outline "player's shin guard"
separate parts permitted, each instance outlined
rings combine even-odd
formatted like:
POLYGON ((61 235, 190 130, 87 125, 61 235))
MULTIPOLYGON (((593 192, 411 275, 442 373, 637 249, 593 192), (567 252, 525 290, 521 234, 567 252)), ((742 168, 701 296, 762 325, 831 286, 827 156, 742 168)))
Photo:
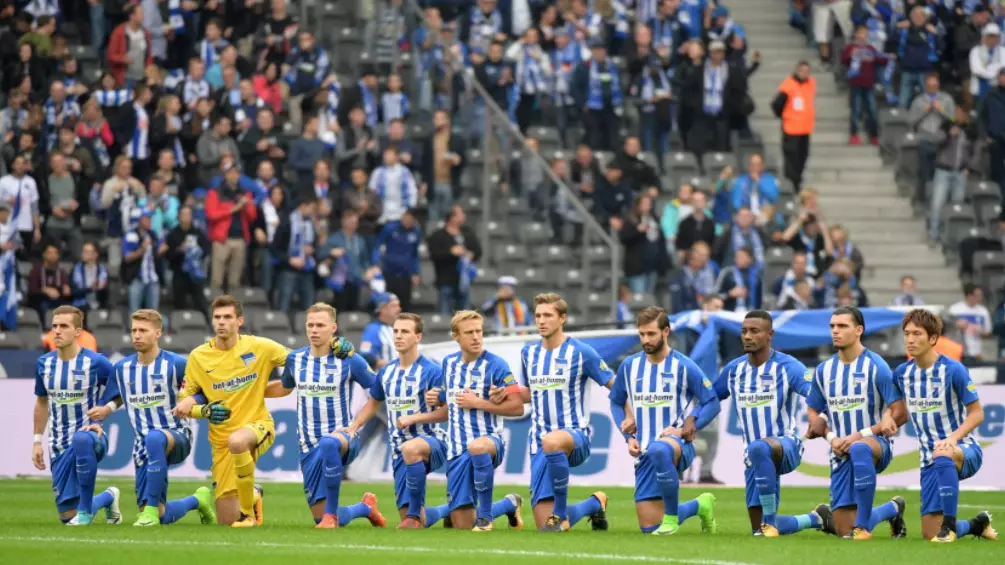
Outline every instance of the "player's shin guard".
POLYGON ((246 451, 239 453, 232 453, 232 464, 234 469, 236 480, 236 487, 240 509, 241 513, 247 516, 254 516, 254 500, 255 496, 254 487, 254 460, 250 452, 246 451))
POLYGON ((173 523, 185 516, 189 512, 198 508, 199 502, 195 496, 188 496, 181 499, 167 502, 165 506, 165 512, 160 518, 160 523, 164 525, 173 523))
POLYGON ((552 482, 554 497, 554 506, 553 513, 564 520, 568 517, 567 507, 568 499, 568 488, 570 469, 568 457, 564 451, 545 454, 547 469, 552 482))
POLYGON ((660 491, 664 507, 664 515, 676 517, 678 515, 679 495, 679 474, 673 463, 673 448, 668 444, 661 441, 656 441, 649 445, 648 454, 655 471, 657 484, 660 491))
POLYGON ((748 445, 748 457, 753 469, 758 496, 762 508, 763 518, 763 523, 774 526, 777 509, 777 473, 772 457, 772 448, 768 443, 762 440, 756 440, 748 445))
POLYGON ((477 518, 491 518, 492 506, 492 495, 494 483, 494 469, 492 465, 492 458, 490 454, 486 453, 472 455, 474 487, 476 492, 477 504, 477 518))
POLYGON ((939 486, 938 490, 944 521, 949 520, 955 521, 957 515, 959 491, 959 478, 954 461, 951 457, 939 456, 934 459, 934 466, 939 486))
POLYGON ((340 490, 343 474, 343 467, 341 453, 341 444, 338 438, 330 436, 324 436, 319 443, 319 447, 322 451, 324 481, 326 492, 325 513, 335 515, 339 507, 340 490))
POLYGON ((97 459, 95 453, 95 438, 90 431, 78 431, 73 436, 71 445, 74 456, 79 492, 78 510, 91 514, 97 471, 97 459))
POLYGON ((876 489, 876 469, 874 464, 872 447, 866 443, 855 443, 850 447, 849 454, 853 467, 855 498, 857 506, 857 512, 854 526, 868 529, 871 522, 871 518, 876 489))
POLYGON ((426 463, 421 461, 407 465, 405 471, 406 486, 408 495, 408 506, 407 515, 419 519, 426 491, 426 463))
POLYGON ((146 472, 146 492, 142 494, 147 505, 158 506, 163 497, 167 475, 167 438, 161 430, 151 430, 147 435, 144 441, 148 457, 146 472))

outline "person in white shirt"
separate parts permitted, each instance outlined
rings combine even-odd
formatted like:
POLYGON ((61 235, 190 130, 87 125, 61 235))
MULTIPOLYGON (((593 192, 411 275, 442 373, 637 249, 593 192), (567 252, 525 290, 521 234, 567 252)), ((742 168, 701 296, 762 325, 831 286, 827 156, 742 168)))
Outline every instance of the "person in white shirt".
POLYGON ((981 338, 991 335, 992 326, 990 313, 983 303, 984 294, 981 287, 973 283, 969 283, 964 286, 964 300, 953 304, 949 309, 949 314, 955 318, 956 327, 963 333, 964 355, 979 360, 983 358, 981 338))
POLYGON ((20 235, 23 257, 30 257, 33 246, 41 241, 41 233, 39 215, 39 193, 35 180, 30 176, 26 174, 28 163, 24 155, 17 155, 11 165, 11 173, 0 179, 0 200, 8 203, 11 208, 10 220, 16 228, 20 235))
POLYGON ((417 205, 419 189, 410 171, 404 166, 400 164, 398 150, 396 146, 389 146, 383 150, 383 165, 374 170, 370 178, 369 187, 378 194, 383 204, 383 212, 379 220, 380 224, 399 220, 406 210, 417 205))
POLYGON ((971 48, 969 55, 969 63, 971 71, 970 90, 971 95, 976 99, 980 98, 996 86, 996 78, 999 72, 1005 65, 1005 48, 1000 43, 1001 30, 995 23, 988 23, 981 31, 982 38, 980 43, 971 48))

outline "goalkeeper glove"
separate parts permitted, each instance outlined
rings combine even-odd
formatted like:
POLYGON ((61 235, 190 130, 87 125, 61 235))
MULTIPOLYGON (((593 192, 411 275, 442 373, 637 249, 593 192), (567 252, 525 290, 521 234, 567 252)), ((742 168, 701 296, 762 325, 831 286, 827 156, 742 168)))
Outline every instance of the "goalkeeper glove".
POLYGON ((334 336, 330 343, 332 351, 336 358, 341 359, 351 358, 354 353, 354 347, 352 343, 343 337, 334 336))
POLYGON ((231 416, 231 410, 223 404, 221 400, 218 400, 202 406, 201 411, 201 417, 208 420, 214 424, 219 424, 225 422, 231 416))

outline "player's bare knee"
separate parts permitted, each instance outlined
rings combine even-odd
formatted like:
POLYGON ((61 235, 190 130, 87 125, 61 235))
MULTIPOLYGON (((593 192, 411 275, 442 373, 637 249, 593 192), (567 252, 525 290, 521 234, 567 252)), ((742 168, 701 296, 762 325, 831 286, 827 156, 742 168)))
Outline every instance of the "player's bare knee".
POLYGON ((954 448, 940 445, 934 450, 934 457, 947 457, 952 458, 954 455, 954 448))
POLYGON ((562 451, 569 451, 567 448, 567 444, 570 437, 567 432, 558 431, 557 431, 546 434, 542 439, 542 447, 545 453, 556 453, 562 451))
POLYGON ((491 454, 492 442, 487 440, 482 442, 482 437, 468 444, 468 450, 471 455, 491 454))
POLYGON ((415 440, 411 440, 404 443, 401 448, 402 456, 406 464, 412 464, 420 462, 426 458, 421 445, 414 443, 415 440))

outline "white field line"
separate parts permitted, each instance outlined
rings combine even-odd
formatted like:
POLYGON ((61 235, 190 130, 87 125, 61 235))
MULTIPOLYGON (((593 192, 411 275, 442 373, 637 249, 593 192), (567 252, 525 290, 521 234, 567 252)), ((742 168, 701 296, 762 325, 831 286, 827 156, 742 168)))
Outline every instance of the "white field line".
MULTIPOLYGON (((565 552, 534 550, 480 548, 463 549, 421 546, 394 546, 365 544, 315 543, 311 542, 293 543, 252 541, 248 542, 236 542, 201 540, 193 543, 202 546, 237 548, 288 549, 300 551, 335 550, 382 552, 411 552, 443 555, 474 556, 492 555, 507 557, 533 557, 553 559, 557 558, 582 560, 653 563, 678 563, 688 565, 759 565, 755 563, 707 559, 672 558, 667 556, 565 552)), ((0 535, 0 542, 35 542, 43 544, 82 544, 163 547, 163 541, 116 538, 80 538, 37 536, 14 536, 0 535)))

